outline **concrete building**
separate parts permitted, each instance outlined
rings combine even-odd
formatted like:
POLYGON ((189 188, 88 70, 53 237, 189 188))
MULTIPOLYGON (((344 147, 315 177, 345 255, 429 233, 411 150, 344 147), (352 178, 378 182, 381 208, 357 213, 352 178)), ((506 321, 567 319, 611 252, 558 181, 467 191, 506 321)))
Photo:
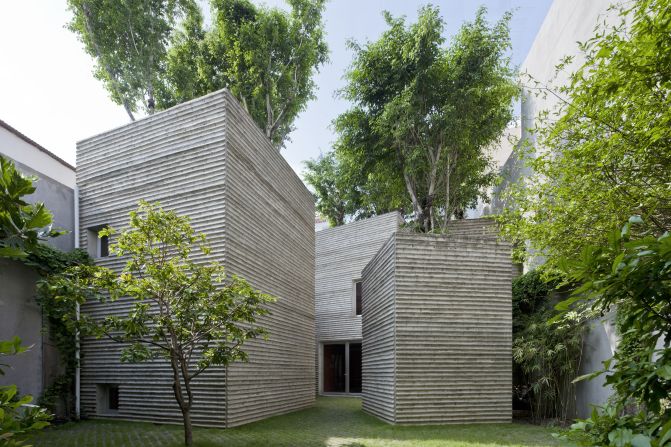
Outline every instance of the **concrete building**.
MULTIPOLYGON (((559 103, 559 98, 543 89, 550 88, 557 91, 559 87, 567 84, 569 75, 573 69, 583 63, 584 59, 579 51, 579 42, 584 42, 593 37, 596 26, 600 23, 615 23, 617 16, 615 12, 608 10, 613 0, 564 0, 553 2, 521 68, 523 88, 521 107, 521 144, 529 145, 533 150, 531 155, 542 153, 545 149, 537 141, 534 130, 542 113, 555 111, 559 103), (567 56, 574 56, 573 62, 564 70, 557 73, 556 66, 567 56)), ((602 362, 612 356, 617 344, 617 340, 613 326, 608 318, 601 321, 595 321, 585 340, 582 364, 580 374, 586 374, 602 368, 602 362)), ((519 157, 513 151, 502 166, 503 181, 495 190, 490 208, 485 210, 485 214, 495 214, 500 212, 505 205, 503 193, 511 184, 530 174, 529 169, 519 157)), ((612 393, 605 385, 603 376, 589 381, 582 381, 577 386, 577 412, 579 417, 588 417, 594 405, 602 405, 612 393)), ((536 267, 543 262, 542 256, 536 256, 527 263, 526 270, 536 267)))
POLYGON ((447 235, 420 234, 400 231, 391 236, 363 271, 363 409, 389 422, 407 424, 510 422, 512 418, 512 319, 511 290, 512 269, 510 245, 497 240, 493 221, 485 219, 454 221, 447 235))
POLYGON ((317 324, 318 389, 320 394, 362 394, 364 411, 393 423, 505 422, 512 418, 511 301, 512 268, 509 244, 498 242, 493 230, 493 221, 484 218, 450 223, 449 236, 423 235, 405 232, 401 228, 403 221, 399 213, 390 213, 317 232, 316 247, 315 291, 317 324))
POLYGON ((403 221, 399 213, 395 212, 333 228, 324 229, 316 233, 315 295, 317 336, 318 393, 323 394, 361 393, 361 344, 362 340, 361 311, 361 287, 362 271, 390 236, 398 230, 403 221))
MULTIPOLYGON (((80 191, 80 230, 78 236, 83 247, 89 247, 98 264, 114 269, 121 268, 122 260, 104 256, 105 252, 96 240, 96 230, 103 226, 123 228, 140 199, 160 202, 163 207, 190 217, 194 230, 207 234, 211 252, 208 259, 220 261, 229 274, 241 275, 256 288, 279 299, 270 308, 272 313, 259 322, 270 331, 270 341, 255 340, 246 344, 250 362, 213 368, 194 382, 195 400, 192 417, 196 425, 231 427, 310 406, 315 399, 314 234, 314 205, 312 196, 281 155, 270 143, 250 117, 227 91, 219 91, 79 142, 77 150, 77 181, 80 191)), ((179 423, 181 416, 172 394, 170 367, 164 360, 138 364, 120 363, 118 343, 85 338, 82 343, 81 396, 82 411, 87 415, 179 423), (111 393, 119 398, 112 405, 104 398, 111 393)), ((82 310, 99 317, 124 310, 124 300, 111 305, 87 304, 82 310)))
MULTIPOLYGON (((11 366, 5 369, 5 375, 0 377, 0 384, 16 384, 21 392, 38 397, 43 391, 60 373, 58 351, 43 332, 42 312, 35 299, 36 291, 36 283, 40 278, 36 271, 20 262, 6 259, 0 259, 0 331, 0 340, 6 340, 16 336, 20 337, 24 346, 33 346, 28 352, 2 360, 11 366)), ((75 170, 73 167, 14 128, 0 120, 0 154, 14 162, 18 170, 23 173, 37 178, 35 192, 26 198, 30 202, 42 202, 52 211, 54 226, 65 230, 70 233, 48 240, 48 244, 65 251, 73 250, 75 170)))

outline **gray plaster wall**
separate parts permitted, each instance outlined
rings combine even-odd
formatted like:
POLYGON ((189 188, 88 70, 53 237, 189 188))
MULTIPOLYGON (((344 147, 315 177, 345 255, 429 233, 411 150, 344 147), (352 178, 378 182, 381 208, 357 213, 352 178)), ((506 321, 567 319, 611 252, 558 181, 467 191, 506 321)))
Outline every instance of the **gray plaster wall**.
POLYGON ((35 299, 36 283, 40 277, 34 270, 17 261, 0 258, 0 340, 8 340, 18 335, 21 339, 23 346, 31 346, 30 351, 14 356, 2 357, 2 363, 8 364, 10 368, 3 368, 6 375, 0 375, 0 385, 16 384, 21 394, 31 394, 37 398, 43 392, 43 366, 42 319, 41 310, 35 299))
MULTIPOLYGON (((36 303, 36 282, 41 278, 34 270, 20 262, 0 258, 0 340, 7 340, 16 336, 20 337, 24 346, 30 346, 29 351, 19 355, 5 358, 2 362, 10 365, 4 376, 0 376, 0 385, 16 384, 21 394, 32 394, 36 400, 48 385, 62 372, 58 352, 55 346, 43 332, 41 307, 36 303)), ((24 198, 30 203, 43 202, 53 215, 53 227, 65 230, 67 234, 46 240, 47 244, 64 251, 71 251, 74 247, 74 189, 44 173, 50 173, 55 177, 67 178, 74 176, 74 169, 53 158, 50 153, 0 120, 0 154, 13 161, 21 173, 38 178, 35 183, 36 192, 24 198), (20 162, 15 158, 21 158, 25 163, 20 162)))
POLYGON ((512 361, 511 248, 484 229, 493 225, 493 221, 479 220, 474 231, 459 229, 456 222, 453 235, 433 235, 397 232, 364 270, 363 343, 363 409, 388 421, 401 424, 423 424, 509 422, 512 416, 512 361), (375 380, 376 368, 381 368, 394 379, 381 384, 375 380), (368 334, 393 338, 392 347, 380 343, 368 334), (393 285, 380 288, 380 280, 391 275, 393 285))
MULTIPOLYGON (((127 225, 129 211, 135 209, 139 200, 158 201, 166 208, 190 217, 195 231, 207 233, 211 254, 193 257, 196 261, 215 260, 224 265, 229 273, 246 277, 254 287, 279 298, 270 308, 272 315, 260 322, 270 331, 270 342, 249 343, 250 364, 215 367, 200 376, 195 384, 194 424, 226 427, 305 407, 314 401, 314 210, 312 197, 283 158, 227 91, 219 91, 78 143, 78 184, 80 192, 81 245, 87 246, 88 228, 104 225, 122 228, 127 225)), ((133 365, 119 363, 119 345, 103 340, 85 339, 82 344, 82 408, 90 416, 104 416, 97 407, 96 384, 119 384, 120 408, 115 417, 163 422, 180 422, 180 416, 170 385, 170 369, 165 360, 133 365)), ((124 312, 128 305, 123 300, 112 305, 89 303, 82 310, 98 317, 124 312)), ((115 269, 121 268, 123 259, 99 258, 96 263, 115 269)))
POLYGON ((43 174, 38 172, 23 164, 15 162, 18 169, 25 174, 37 177, 35 184, 36 189, 34 193, 26 197, 27 201, 32 203, 39 202, 43 202, 53 215, 53 227, 64 230, 68 233, 57 237, 48 239, 46 243, 54 247, 67 252, 74 249, 74 190, 67 186, 43 174))

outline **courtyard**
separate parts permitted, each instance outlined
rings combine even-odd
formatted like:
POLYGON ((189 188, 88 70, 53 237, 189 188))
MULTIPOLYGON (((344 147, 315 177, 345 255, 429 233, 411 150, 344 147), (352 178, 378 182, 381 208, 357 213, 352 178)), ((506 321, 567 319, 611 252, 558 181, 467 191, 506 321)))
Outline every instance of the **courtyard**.
MULTIPOLYGON (((266 446, 317 447, 439 447, 556 446, 569 445, 555 439, 552 435, 557 429, 522 423, 430 426, 395 426, 384 423, 362 411, 360 398, 322 397, 318 398, 315 407, 227 430, 196 428, 194 432, 194 445, 201 447, 225 446, 230 447, 266 446)), ((57 446, 82 447, 125 447, 131 446, 154 447, 182 446, 182 426, 106 420, 89 420, 79 423, 71 423, 45 430, 30 438, 29 442, 36 447, 57 446)))

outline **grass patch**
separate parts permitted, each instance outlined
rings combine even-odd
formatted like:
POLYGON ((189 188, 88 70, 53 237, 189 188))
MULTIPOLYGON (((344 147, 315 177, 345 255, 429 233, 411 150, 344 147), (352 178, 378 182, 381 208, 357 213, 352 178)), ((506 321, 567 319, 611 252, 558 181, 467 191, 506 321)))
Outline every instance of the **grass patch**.
MULTIPOLYGON (((521 423, 435 426, 396 426, 390 425, 362 412, 360 398, 318 398, 316 404, 312 408, 231 429, 211 429, 195 428, 194 433, 195 445, 199 447, 265 447, 269 446, 288 447, 496 447, 556 446, 565 445, 551 437, 553 429, 521 423)), ((28 441, 36 447, 57 446, 82 447, 177 447, 181 445, 182 431, 180 426, 106 420, 90 420, 48 429, 34 436, 28 441)))

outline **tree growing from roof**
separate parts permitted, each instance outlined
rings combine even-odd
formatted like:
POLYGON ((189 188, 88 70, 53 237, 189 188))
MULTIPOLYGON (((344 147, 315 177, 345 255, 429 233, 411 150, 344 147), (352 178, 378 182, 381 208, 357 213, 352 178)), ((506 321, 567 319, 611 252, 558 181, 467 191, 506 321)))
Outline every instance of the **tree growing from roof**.
MULTIPOLYGON (((126 316, 108 316, 103 319, 95 319, 83 312, 79 322, 69 321, 82 329, 83 333, 106 338, 123 344, 121 361, 140 362, 159 357, 168 360, 173 374, 172 381, 173 394, 183 417, 185 445, 192 445, 192 431, 191 412, 195 402, 192 386, 194 380, 214 365, 227 365, 236 361, 245 361, 248 357, 242 347, 247 340, 266 335, 266 331, 257 324, 257 318, 268 313, 265 305, 273 301, 271 297, 254 289, 244 279, 234 276, 227 278, 223 268, 216 263, 197 263, 190 259, 192 251, 208 254, 204 235, 196 234, 186 218, 160 208, 155 204, 141 202, 138 210, 130 213, 130 227, 118 235, 116 242, 110 246, 112 254, 126 258, 125 266, 118 272, 99 266, 76 266, 57 276, 51 278, 48 286, 56 299, 83 304, 90 300, 112 302, 126 296, 133 299, 126 316)), ((111 229, 104 229, 99 234, 111 237, 116 233, 111 229)))
POLYGON ((96 62, 94 74, 104 85, 114 102, 123 106, 131 120, 135 119, 134 114, 141 106, 147 113, 153 113, 155 106, 155 92, 163 74, 169 38, 179 16, 197 7, 193 0, 127 0, 122 2, 110 0, 68 0, 68 7, 73 15, 67 27, 77 35, 84 45, 85 50, 96 62))
POLYGON ((40 241, 63 234, 62 232, 54 230, 51 225, 53 216, 43 203, 28 203, 25 197, 35 192, 36 188, 34 184, 35 178, 25 176, 17 170, 13 162, 0 155, 0 257, 25 258, 29 253, 37 248, 40 241))
POLYGON ((103 82, 113 101, 124 106, 131 119, 140 107, 150 113, 155 109, 164 109, 223 88, 229 89, 239 100, 272 143, 278 147, 283 146, 299 113, 304 110, 308 101, 313 98, 315 85, 312 78, 318 68, 326 62, 328 50, 325 42, 322 19, 325 0, 287 0, 291 8, 289 12, 276 8, 255 5, 248 0, 214 0, 211 4, 212 27, 205 29, 201 8, 192 0, 133 0, 121 2, 106 0, 67 0, 74 17, 68 27, 78 35, 86 50, 97 62, 95 75, 103 82))
POLYGON ((346 177, 347 173, 336 160, 333 153, 329 153, 316 160, 309 160, 305 162, 308 171, 304 174, 305 181, 315 189, 318 200, 316 206, 317 211, 328 220, 330 226, 343 225, 348 215, 352 214, 358 205, 359 201, 356 191, 348 190, 349 183, 346 177))
MULTIPOLYGON (((421 231, 445 230, 449 219, 463 216, 465 209, 486 195, 486 190, 495 180, 489 147, 496 143, 513 117, 511 101, 518 93, 506 52, 510 49, 509 27, 510 13, 491 26, 486 22, 484 8, 479 9, 473 22, 464 24, 449 45, 445 47, 444 24, 437 8, 428 6, 420 9, 417 22, 407 26, 404 19, 384 13, 389 29, 376 41, 363 44, 349 42, 355 54, 351 69, 346 74, 347 84, 340 94, 355 105, 335 120, 338 139, 335 148, 335 158, 344 168, 355 170, 349 189, 369 196, 380 210, 399 209, 410 214, 421 231)), ((318 202, 331 200, 318 192, 318 202)), ((370 201, 360 207, 370 211, 370 201)))
POLYGON ((328 50, 324 38, 322 19, 325 0, 287 0, 291 8, 288 13, 279 9, 255 5, 248 0, 213 0, 212 5, 213 24, 210 30, 203 29, 202 13, 194 9, 174 36, 167 61, 164 96, 158 105, 165 108, 222 88, 228 88, 239 100, 276 147, 284 144, 297 116, 314 96, 313 73, 327 61, 328 50))

